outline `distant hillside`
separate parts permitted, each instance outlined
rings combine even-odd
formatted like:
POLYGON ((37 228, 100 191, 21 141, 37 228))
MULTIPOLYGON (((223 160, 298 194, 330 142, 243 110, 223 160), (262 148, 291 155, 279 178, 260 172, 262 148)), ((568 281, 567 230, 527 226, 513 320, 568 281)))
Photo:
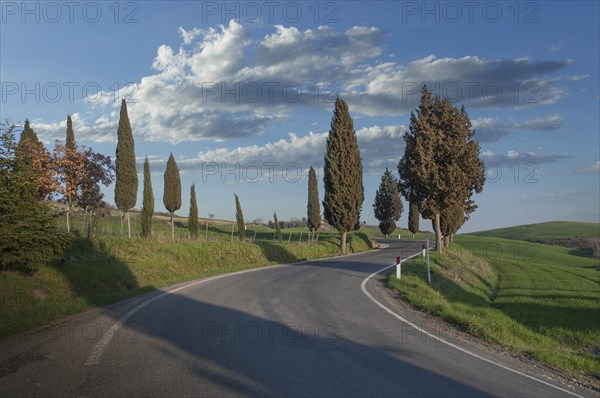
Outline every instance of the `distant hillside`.
POLYGON ((516 240, 520 240, 570 248, 579 250, 581 255, 589 256, 600 257, 600 224, 596 223, 570 222, 559 222, 557 221, 511 227, 473 233, 469 235, 488 237, 492 237, 516 240))
POLYGON ((560 238, 583 237, 600 237, 600 224, 596 223, 572 222, 555 221, 553 222, 548 222, 510 227, 472 233, 468 235, 491 237, 498 237, 508 239, 533 241, 546 240, 560 238))

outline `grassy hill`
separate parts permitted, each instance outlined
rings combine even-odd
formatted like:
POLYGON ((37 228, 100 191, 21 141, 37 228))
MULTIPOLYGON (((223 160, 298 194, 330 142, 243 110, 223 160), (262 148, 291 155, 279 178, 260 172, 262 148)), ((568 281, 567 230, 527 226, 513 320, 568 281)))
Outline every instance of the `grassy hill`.
MULTIPOLYGON (((249 225, 246 233, 247 239, 241 243, 235 231, 232 239, 231 230, 232 222, 225 220, 210 220, 208 239, 190 240, 187 228, 187 219, 179 218, 175 221, 176 241, 171 243, 169 220, 165 217, 155 217, 155 238, 149 239, 139 237, 138 214, 133 215, 134 236, 131 240, 121 236, 119 213, 107 216, 99 222, 99 237, 91 240, 79 236, 86 236, 83 219, 75 219, 76 238, 64 262, 44 267, 31 276, 9 271, 0 271, 0 338, 33 328, 60 317, 84 311, 89 308, 109 304, 151 290, 198 278, 268 265, 334 256, 338 254, 339 234, 325 231, 320 234, 318 244, 308 245, 306 228, 282 229, 283 239, 281 243, 273 240, 274 229, 258 225, 249 225)), ((370 237, 362 231, 355 231, 348 234, 348 241, 353 252, 365 251, 372 248, 370 237)), ((205 231, 201 230, 200 237, 205 238, 205 231)), ((67 227, 61 222, 60 228, 67 227)))
POLYGON ((600 236, 600 224, 596 223, 573 222, 555 221, 504 228, 478 232, 469 234, 474 236, 495 237, 509 239, 530 241, 531 240, 539 240, 572 237, 596 237, 600 236))
POLYGON ((529 357, 585 380, 600 389, 600 273, 598 269, 598 260, 585 253, 567 248, 514 240, 515 236, 532 239, 539 236, 548 237, 571 234, 592 234, 598 224, 572 223, 545 223, 531 226, 528 230, 525 226, 485 232, 490 234, 499 233, 514 239, 480 236, 484 233, 457 236, 454 242, 442 255, 431 253, 432 285, 427 284, 425 259, 417 258, 403 266, 402 279, 397 281, 395 274, 389 276, 388 283, 402 298, 418 308, 434 314, 452 323, 462 330, 490 342, 498 344, 517 354, 529 357), (537 235, 530 234, 532 230, 539 231, 537 235))

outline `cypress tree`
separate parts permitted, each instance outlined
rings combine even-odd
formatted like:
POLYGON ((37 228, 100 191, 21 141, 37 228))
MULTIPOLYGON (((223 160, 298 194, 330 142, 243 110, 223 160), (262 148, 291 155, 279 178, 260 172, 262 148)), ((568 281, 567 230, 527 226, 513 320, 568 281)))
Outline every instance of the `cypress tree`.
POLYGON ((274 212, 274 217, 275 235, 275 239, 279 242, 281 243, 282 239, 282 234, 280 225, 276 212, 274 212))
POLYGON ((190 232, 190 238, 193 240, 197 238, 199 229, 198 220, 198 209, 197 205, 195 184, 192 184, 190 191, 190 203, 188 219, 188 228, 190 232))
POLYGON ((387 167, 381 179, 380 185, 376 193, 375 200, 373 205, 375 217, 380 221, 379 227, 381 231, 386 237, 396 229, 395 221, 399 219, 403 210, 403 205, 400 199, 398 184, 391 171, 387 167))
POLYGON ((419 220, 420 216, 419 214, 418 205, 414 204, 415 203, 411 203, 409 204, 408 227, 409 231, 412 233, 412 237, 414 240, 415 235, 418 231, 419 227, 419 220))
MULTIPOLYGON (((66 183, 66 198, 68 206, 67 215, 67 229, 70 233, 70 223, 73 206, 78 188, 77 175, 76 177, 77 171, 70 167, 65 168, 66 174, 65 185, 66 183)), ((69 163, 76 164, 73 161, 76 155, 77 148, 73 130, 71 116, 68 114, 67 123, 65 154, 69 163)))
POLYGON ((398 165, 401 192, 409 202, 419 203, 419 208, 424 217, 432 219, 435 227, 437 250, 442 250, 442 232, 440 226, 440 216, 442 211, 461 205, 469 201, 473 193, 482 191, 485 179, 483 163, 479 157, 479 144, 474 138, 474 131, 463 105, 459 111, 446 99, 442 99, 438 96, 432 97, 427 87, 423 85, 421 101, 416 113, 411 113, 410 131, 403 136, 406 144, 404 155, 398 165))
POLYGON ((72 150, 76 150, 76 143, 74 135, 73 127, 72 126, 72 120, 70 115, 68 115, 67 120, 66 144, 66 148, 72 150))
POLYGON ((235 198, 236 214, 236 218, 239 236, 240 240, 244 240, 245 238, 245 224, 242 209, 237 194, 234 194, 235 198))
POLYGON ((321 224, 320 206, 319 202, 318 185, 317 180, 316 173, 313 167, 311 166, 309 171, 308 188, 307 222, 310 231, 313 236, 316 230, 318 230, 321 224))
POLYGON ((172 241, 174 241, 174 213, 181 208, 181 189, 180 174, 175 160, 171 152, 164 175, 164 189, 163 202, 165 207, 171 214, 172 241))
POLYGON ((364 197, 364 191, 362 181, 362 162, 358 148, 356 134, 353 127, 353 121, 349 113, 347 104, 338 97, 335 104, 335 108, 327 141, 324 163, 324 186, 325 190, 323 204, 325 220, 341 233, 340 248, 342 253, 346 253, 346 242, 347 232, 356 229, 360 224, 360 213, 364 197))
POLYGON ((123 98, 121 106, 119 122, 117 134, 118 140, 116 152, 115 169, 116 174, 115 193, 115 202, 118 209, 122 212, 127 213, 128 229, 128 235, 131 239, 131 227, 129 214, 129 210, 135 206, 137 198, 138 181, 135 154, 134 140, 128 116, 126 102, 123 98))
POLYGON ((142 236, 147 237, 152 236, 152 226, 154 210, 154 198, 151 178, 150 167, 149 162, 146 156, 144 164, 144 177, 143 184, 144 182, 143 193, 143 205, 141 213, 141 228, 142 236))

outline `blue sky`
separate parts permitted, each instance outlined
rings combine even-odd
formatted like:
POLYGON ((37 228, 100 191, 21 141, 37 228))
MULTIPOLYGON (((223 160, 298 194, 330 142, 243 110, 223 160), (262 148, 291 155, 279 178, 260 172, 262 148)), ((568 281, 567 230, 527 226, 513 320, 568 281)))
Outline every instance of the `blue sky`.
MULTIPOLYGON (((1 118, 19 121, 29 118, 36 133, 48 146, 65 136, 67 114, 72 114, 77 142, 114 157, 120 99, 126 97, 140 164, 147 155, 151 162, 157 210, 162 210, 163 175, 169 153, 173 153, 182 172, 183 206, 178 214, 187 215, 190 184, 197 183, 200 216, 211 213, 220 218, 234 218, 233 192, 239 194, 246 218, 268 220, 275 209, 281 219, 305 216, 308 166, 322 167, 326 136, 336 94, 348 101, 363 158, 365 197, 361 218, 374 225, 372 202, 385 166, 395 170, 404 149, 403 136, 419 97, 415 90, 422 83, 466 106, 476 130, 489 176, 483 194, 474 196, 479 208, 462 230, 469 231, 551 220, 600 221, 599 27, 600 9, 597 1, 469 2, 354 1, 350 2, 138 2, 1 2, 1 118)), ((114 203, 113 186, 104 190, 108 202, 114 203)), ((398 224, 406 227, 406 210, 398 224)))

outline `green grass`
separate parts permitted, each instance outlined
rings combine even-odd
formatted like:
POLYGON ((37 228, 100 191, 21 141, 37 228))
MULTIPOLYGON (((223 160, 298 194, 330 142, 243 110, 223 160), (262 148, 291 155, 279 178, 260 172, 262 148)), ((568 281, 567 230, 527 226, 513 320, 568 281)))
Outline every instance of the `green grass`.
POLYGON ((600 236, 600 224, 596 223, 570 222, 563 222, 558 221, 554 222, 549 222, 511 227, 473 233, 470 235, 519 240, 547 240, 556 238, 571 237, 596 237, 600 236))
POLYGON ((402 281, 397 280, 393 274, 388 280, 389 286, 398 291, 401 297, 418 308, 439 316, 463 330, 487 341, 501 345, 515 353, 526 355, 555 368, 592 381, 595 385, 600 385, 600 274, 597 270, 598 259, 574 254, 567 248, 504 239, 459 235, 443 255, 431 254, 432 286, 427 284, 425 260, 420 257, 403 266, 402 281))
MULTIPOLYGON (((273 264, 284 263, 334 256, 338 253, 339 237, 331 235, 319 240, 319 245, 312 245, 284 242, 280 244, 270 241, 240 242, 237 238, 232 242, 225 240, 205 242, 184 240, 173 242, 153 239, 112 237, 90 240, 76 239, 64 263, 41 268, 38 272, 30 276, 8 271, 0 271, 0 339, 44 324, 59 317, 81 312, 92 307, 109 304, 145 292, 189 280, 273 264)), ((364 233, 350 233, 348 239, 354 252, 370 250, 372 244, 364 233)))

